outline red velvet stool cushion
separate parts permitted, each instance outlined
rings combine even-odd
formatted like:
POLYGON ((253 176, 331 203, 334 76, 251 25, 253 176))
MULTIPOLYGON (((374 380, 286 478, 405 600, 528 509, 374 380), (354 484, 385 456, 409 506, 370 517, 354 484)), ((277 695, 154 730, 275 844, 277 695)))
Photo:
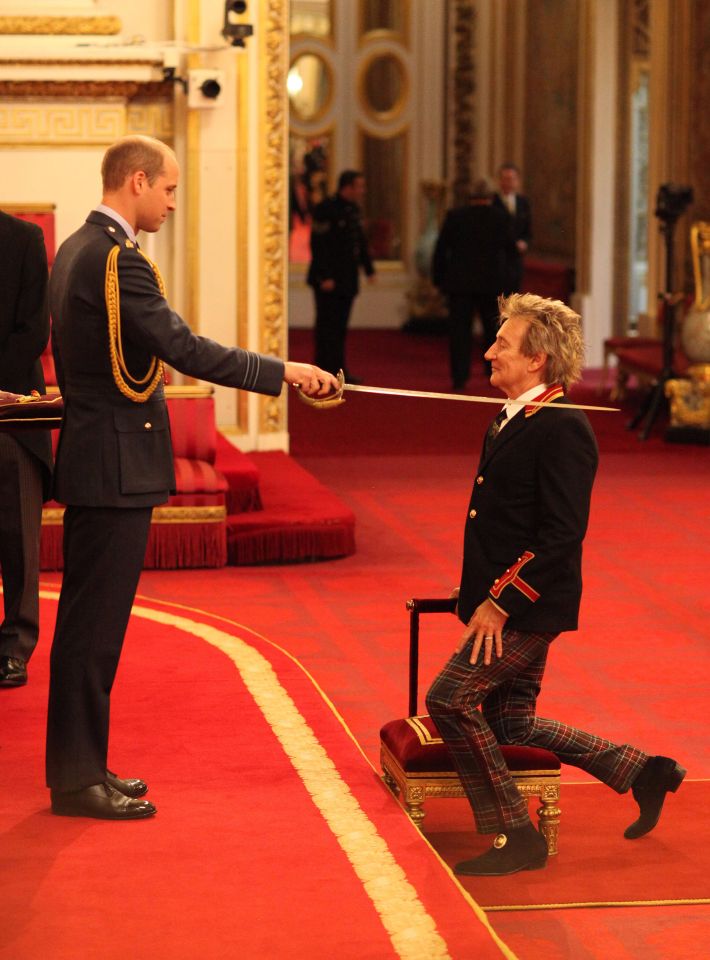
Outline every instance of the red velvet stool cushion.
MULTIPOLYGON (((382 727, 380 734, 382 743, 386 746, 405 773, 454 771, 454 766, 451 756, 432 719, 428 715, 390 721, 382 727)), ((526 746, 502 745, 501 749, 508 768, 512 772, 524 770, 559 770, 561 765, 558 757, 550 751, 541 748, 526 746)))

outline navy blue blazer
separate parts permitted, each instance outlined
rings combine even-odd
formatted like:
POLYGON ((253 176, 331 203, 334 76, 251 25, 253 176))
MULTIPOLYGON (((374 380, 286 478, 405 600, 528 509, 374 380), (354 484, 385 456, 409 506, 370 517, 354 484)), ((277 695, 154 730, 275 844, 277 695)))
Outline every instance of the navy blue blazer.
MULTIPOLYGON (((464 533, 464 551, 458 612, 466 624, 479 604, 489 598, 508 614, 507 627, 530 632, 558 632, 577 629, 582 587, 582 544, 587 528, 592 488, 598 462, 597 444, 587 417, 581 411, 525 408, 507 424, 482 455, 473 487, 464 533)), ((554 405, 567 403, 561 396, 554 405)))

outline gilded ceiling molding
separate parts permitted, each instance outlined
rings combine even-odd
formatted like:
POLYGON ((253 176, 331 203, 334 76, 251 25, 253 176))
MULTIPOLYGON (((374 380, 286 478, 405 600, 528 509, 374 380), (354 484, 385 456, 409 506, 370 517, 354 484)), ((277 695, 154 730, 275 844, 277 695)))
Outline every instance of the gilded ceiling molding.
POLYGON ((64 100, 70 98, 93 99, 119 98, 131 100, 139 97, 143 100, 173 101, 173 86, 171 82, 154 81, 143 83, 135 81, 85 81, 81 80, 55 81, 0 80, 0 98, 6 99, 17 98, 51 98, 64 100))
MULTIPOLYGON (((261 144, 263 178, 261 193, 262 300, 260 313, 262 325, 261 337, 263 352, 280 357, 284 355, 286 334, 287 236, 285 187, 288 176, 288 108, 286 82, 288 63, 288 0, 261 0, 265 26, 260 28, 261 44, 263 121, 261 144)), ((261 430, 267 434, 285 430, 286 400, 279 398, 261 398, 261 430)))
POLYGON ((53 16, 0 16, 0 35, 119 35, 123 26, 119 17, 96 17, 68 16, 63 17, 53 16))
POLYGON ((5 146, 60 146, 80 144, 108 144, 125 134, 126 109, 124 104, 55 104, 22 102, 15 104, 0 104, 0 141, 5 146))
POLYGON ((474 36, 476 12, 472 0, 454 0, 453 33, 454 55, 453 100, 453 182, 454 204, 464 203, 470 191, 471 183, 471 159, 474 154, 474 114, 473 95, 475 91, 474 36))

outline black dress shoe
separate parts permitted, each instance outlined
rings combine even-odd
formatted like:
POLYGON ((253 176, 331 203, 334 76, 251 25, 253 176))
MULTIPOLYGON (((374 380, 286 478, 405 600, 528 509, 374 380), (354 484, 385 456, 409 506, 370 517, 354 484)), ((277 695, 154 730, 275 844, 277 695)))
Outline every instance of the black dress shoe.
POLYGON ((146 794, 148 790, 148 785, 143 781, 139 779, 122 779, 110 771, 107 771, 106 778, 106 782, 117 791, 130 798, 137 799, 146 794))
POLYGON ((655 756, 648 759, 632 784, 632 793, 639 806, 640 812, 639 818, 625 830, 624 835, 626 839, 637 839, 651 831, 658 823, 667 792, 676 792, 687 772, 674 759, 661 756, 655 756))
POLYGON ((113 820, 126 820, 147 818, 156 814, 156 807, 148 801, 130 798, 115 789, 109 783, 105 782, 90 786, 75 792, 65 792, 51 791, 52 812, 57 815, 86 817, 113 820))
POLYGON ((0 659, 0 686, 11 687, 20 686, 27 683, 27 671, 26 662, 19 658, 3 656, 0 659))
POLYGON ((523 827, 511 829, 497 835, 492 848, 480 856, 457 864, 454 868, 455 874, 469 876, 503 876, 526 870, 540 869, 545 866, 548 854, 547 843, 531 823, 523 827))

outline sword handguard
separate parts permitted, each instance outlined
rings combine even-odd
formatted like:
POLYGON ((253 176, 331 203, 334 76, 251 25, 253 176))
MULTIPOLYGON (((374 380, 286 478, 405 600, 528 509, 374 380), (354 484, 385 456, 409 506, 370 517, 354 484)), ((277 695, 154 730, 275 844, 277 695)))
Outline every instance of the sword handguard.
POLYGON ((323 397, 315 397, 309 396, 302 391, 300 384, 294 384, 299 399, 306 404, 317 409, 328 409, 336 407, 346 402, 343 395, 345 380, 342 368, 336 376, 338 384, 338 389, 323 397))

